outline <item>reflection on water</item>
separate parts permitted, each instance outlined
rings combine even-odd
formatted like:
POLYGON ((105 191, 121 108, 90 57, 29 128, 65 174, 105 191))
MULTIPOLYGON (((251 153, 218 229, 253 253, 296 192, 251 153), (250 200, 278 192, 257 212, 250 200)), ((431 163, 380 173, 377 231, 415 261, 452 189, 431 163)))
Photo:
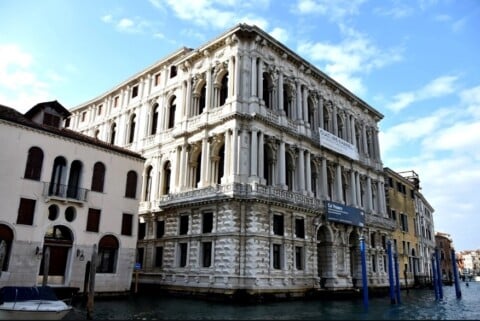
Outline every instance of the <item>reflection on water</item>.
MULTIPOLYGON (((443 286, 443 300, 435 300, 435 294, 433 290, 410 290, 401 292, 401 304, 390 304, 390 297, 374 298, 369 300, 368 308, 364 307, 362 300, 354 300, 328 301, 312 300, 240 305, 181 298, 135 296, 119 299, 95 299, 93 319, 98 320, 301 320, 419 320, 431 319, 446 320, 480 320, 480 282, 470 282, 468 288, 465 282, 460 283, 462 295, 460 299, 456 298, 455 286, 443 286)), ((85 304, 76 303, 73 311, 66 316, 65 320, 86 320, 85 304)))

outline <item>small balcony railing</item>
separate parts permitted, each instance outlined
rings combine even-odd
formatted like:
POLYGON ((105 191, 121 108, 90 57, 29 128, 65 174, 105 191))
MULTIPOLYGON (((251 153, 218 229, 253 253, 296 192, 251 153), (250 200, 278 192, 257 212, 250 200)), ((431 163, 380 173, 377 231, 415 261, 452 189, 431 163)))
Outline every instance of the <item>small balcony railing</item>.
POLYGON ((64 199, 71 199, 83 202, 87 201, 88 190, 86 189, 71 185, 61 184, 48 182, 44 182, 43 196, 48 197, 54 197, 64 199))

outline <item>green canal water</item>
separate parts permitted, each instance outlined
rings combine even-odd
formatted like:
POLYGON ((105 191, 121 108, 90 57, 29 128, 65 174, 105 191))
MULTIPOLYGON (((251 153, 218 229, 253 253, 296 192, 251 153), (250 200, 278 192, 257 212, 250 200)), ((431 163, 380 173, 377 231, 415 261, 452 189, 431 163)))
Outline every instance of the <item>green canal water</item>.
MULTIPOLYGON (((457 298, 455 286, 443 286, 443 299, 435 300, 435 291, 427 289, 413 289, 401 291, 401 303, 391 304, 389 296, 380 298, 371 298, 366 307, 362 299, 330 301, 320 300, 302 300, 255 304, 232 304, 192 299, 167 297, 163 296, 133 296, 120 299, 95 299, 92 320, 480 320, 480 282, 460 282, 461 297, 457 298)), ((85 303, 74 303, 74 310, 66 316, 64 320, 87 320, 85 303)))

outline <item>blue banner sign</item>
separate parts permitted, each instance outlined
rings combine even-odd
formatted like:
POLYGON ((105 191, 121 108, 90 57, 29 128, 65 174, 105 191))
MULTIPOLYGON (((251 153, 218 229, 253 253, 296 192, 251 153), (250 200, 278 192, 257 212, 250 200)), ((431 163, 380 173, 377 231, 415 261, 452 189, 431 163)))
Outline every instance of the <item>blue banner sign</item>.
POLYGON ((325 207, 328 220, 342 223, 347 224, 363 227, 365 223, 365 214, 363 210, 354 207, 348 206, 342 204, 329 201, 325 201, 325 207))

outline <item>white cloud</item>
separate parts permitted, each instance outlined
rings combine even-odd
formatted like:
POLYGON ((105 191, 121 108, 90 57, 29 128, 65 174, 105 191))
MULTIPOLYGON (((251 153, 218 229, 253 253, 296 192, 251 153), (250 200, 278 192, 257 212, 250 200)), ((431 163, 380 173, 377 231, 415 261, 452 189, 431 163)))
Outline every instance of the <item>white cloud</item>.
MULTIPOLYGON (((243 22, 256 25, 263 29, 268 26, 267 20, 253 13, 244 13, 246 8, 257 8, 257 2, 251 1, 240 1, 236 0, 224 1, 196 0, 198 1, 182 0, 167 0, 165 3, 174 13, 180 20, 188 21, 198 26, 207 27, 212 27, 218 29, 226 29, 231 27, 235 24, 243 22)), ((258 6, 263 8, 268 7, 269 1, 259 1, 258 6)))
MULTIPOLYGON (((383 160, 387 166, 395 170, 415 170, 419 175, 423 194, 435 210, 435 231, 441 231, 446 232, 457 231, 456 235, 452 235, 453 239, 460 244, 472 244, 471 249, 480 248, 480 238, 468 240, 466 234, 457 233, 464 230, 463 226, 471 226, 472 218, 480 204, 478 196, 478 183, 480 179, 480 111, 480 86, 475 86, 470 88, 462 90, 458 95, 459 100, 456 104, 436 111, 430 116, 397 124, 386 131, 380 133, 380 144, 382 148, 382 154, 387 155, 383 160), (407 152, 410 146, 416 146, 414 152, 407 152)), ((440 94, 444 91, 444 85, 450 81, 435 81, 423 87, 422 91, 425 95, 440 94)))
POLYGON ((149 21, 139 17, 129 17, 115 18, 112 14, 108 14, 100 18, 105 23, 114 25, 117 30, 121 32, 130 33, 142 33, 150 29, 152 24, 149 21))
POLYGON ((402 2, 397 2, 393 4, 393 7, 378 7, 374 9, 374 13, 383 16, 387 16, 392 17, 395 19, 399 19, 411 16, 415 11, 414 8, 411 7, 402 2))
POLYGON ((319 64, 319 68, 341 83, 351 91, 360 96, 364 94, 366 90, 361 79, 360 75, 385 66, 402 59, 402 55, 401 50, 395 49, 383 50, 377 47, 367 36, 352 29, 341 26, 342 33, 346 36, 341 43, 336 44, 317 42, 300 42, 298 46, 298 51, 300 54, 308 57, 319 64))
POLYGON ((274 28, 270 33, 270 35, 282 43, 286 43, 288 41, 289 37, 288 31, 282 28, 276 27, 278 28, 274 28))
POLYGON ((386 107, 394 112, 398 112, 403 109, 415 102, 439 97, 451 94, 456 91, 456 82, 458 78, 457 76, 442 76, 433 80, 421 88, 417 90, 406 92, 404 92, 397 94, 393 97, 393 101, 387 104, 386 107))
POLYGON ((365 2, 365 0, 338 0, 334 1, 328 0, 298 0, 294 7, 295 13, 306 14, 317 14, 327 16, 330 20, 335 21, 340 21, 344 18, 348 16, 355 15, 359 14, 361 4, 365 2))
MULTIPOLYGON (((6 105, 17 109, 22 112, 26 111, 37 103, 43 101, 51 100, 52 98, 49 92, 49 84, 47 81, 40 79, 35 70, 36 66, 33 56, 14 44, 0 44, 0 102, 6 105)), ((59 75, 52 71, 49 71, 46 76, 52 81, 56 81, 59 75)))

